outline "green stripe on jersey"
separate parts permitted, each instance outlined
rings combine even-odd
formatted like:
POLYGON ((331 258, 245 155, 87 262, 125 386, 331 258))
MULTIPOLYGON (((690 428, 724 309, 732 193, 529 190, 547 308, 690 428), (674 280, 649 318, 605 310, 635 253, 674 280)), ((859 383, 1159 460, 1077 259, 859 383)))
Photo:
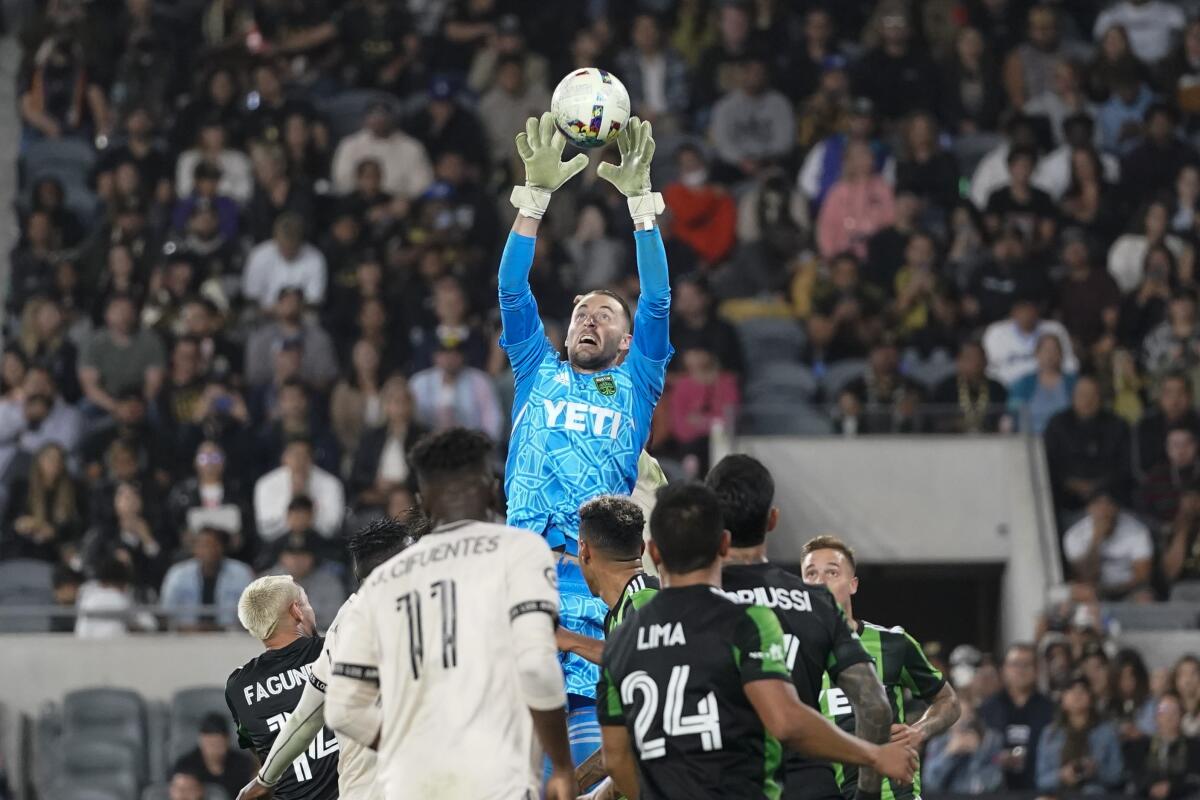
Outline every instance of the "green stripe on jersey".
POLYGON ((790 678, 791 674, 786 664, 786 648, 778 618, 772 610, 764 606, 751 605, 745 607, 745 612, 755 624, 759 637, 760 648, 762 655, 762 671, 767 672, 774 672, 790 678))
POLYGON ((780 800, 782 788, 777 779, 782 759, 782 747, 780 742, 769 733, 764 731, 764 766, 763 789, 767 800, 780 800))
POLYGON ((619 717, 623 712, 621 701, 619 688, 613 681, 610 673, 605 669, 605 674, 607 691, 604 700, 607 706, 609 715, 613 717, 619 717))

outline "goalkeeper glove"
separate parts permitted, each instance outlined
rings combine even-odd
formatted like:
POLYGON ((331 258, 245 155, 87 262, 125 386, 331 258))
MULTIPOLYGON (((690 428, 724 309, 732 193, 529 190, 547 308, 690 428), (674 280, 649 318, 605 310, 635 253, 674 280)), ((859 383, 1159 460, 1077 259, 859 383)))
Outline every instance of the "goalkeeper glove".
POLYGON ((617 142, 621 157, 620 166, 605 162, 598 166, 597 175, 613 184, 627 199, 628 207, 637 229, 646 229, 653 226, 654 218, 665 209, 661 194, 651 191, 650 169, 655 150, 651 123, 635 116, 630 118, 626 127, 618 133, 617 142))
POLYGON ((540 118, 529 118, 526 123, 526 129, 515 137, 516 148, 525 166, 526 180, 525 186, 515 186, 509 199, 522 215, 540 220, 547 209, 551 193, 585 168, 588 162, 587 156, 581 153, 565 163, 561 160, 567 139, 556 128, 551 114, 545 111, 540 118))

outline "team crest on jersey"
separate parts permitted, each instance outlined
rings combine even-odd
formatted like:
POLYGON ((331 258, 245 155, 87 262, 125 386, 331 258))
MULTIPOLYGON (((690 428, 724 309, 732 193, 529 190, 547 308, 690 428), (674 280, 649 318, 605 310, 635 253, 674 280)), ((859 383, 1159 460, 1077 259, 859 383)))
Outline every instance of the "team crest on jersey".
POLYGON ((613 377, 609 375, 601 375, 594 378, 595 385, 599 392, 606 397, 610 397, 616 394, 616 386, 613 377))

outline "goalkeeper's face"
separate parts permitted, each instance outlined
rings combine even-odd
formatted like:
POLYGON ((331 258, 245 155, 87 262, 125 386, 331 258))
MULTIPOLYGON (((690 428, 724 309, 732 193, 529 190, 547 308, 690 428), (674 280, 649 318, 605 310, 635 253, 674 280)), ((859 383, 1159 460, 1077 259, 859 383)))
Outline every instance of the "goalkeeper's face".
POLYGON ((612 367, 629 348, 632 336, 629 332, 629 321, 623 308, 615 298, 602 293, 596 292, 584 296, 575 305, 567 335, 566 343, 568 358, 574 368, 589 371, 599 371, 612 367))

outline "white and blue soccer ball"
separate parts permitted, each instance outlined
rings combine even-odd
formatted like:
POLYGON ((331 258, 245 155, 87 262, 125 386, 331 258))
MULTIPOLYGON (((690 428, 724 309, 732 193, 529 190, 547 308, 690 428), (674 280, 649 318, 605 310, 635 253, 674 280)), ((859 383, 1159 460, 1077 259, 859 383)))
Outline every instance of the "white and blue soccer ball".
POLYGON ((583 68, 572 71, 559 82, 552 95, 551 112, 558 128, 571 143, 580 148, 589 149, 603 147, 613 140, 628 121, 630 114, 630 100, 625 86, 612 73, 596 68, 583 68))

